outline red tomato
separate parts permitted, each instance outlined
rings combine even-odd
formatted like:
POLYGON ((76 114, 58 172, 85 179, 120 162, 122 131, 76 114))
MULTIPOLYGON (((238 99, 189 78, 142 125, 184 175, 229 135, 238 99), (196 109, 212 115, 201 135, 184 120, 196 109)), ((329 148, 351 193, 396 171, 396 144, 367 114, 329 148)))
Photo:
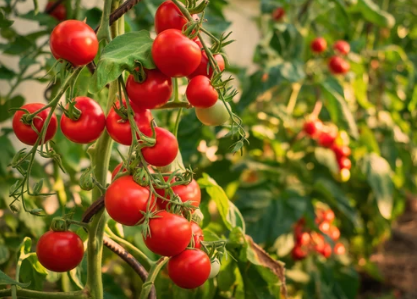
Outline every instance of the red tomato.
POLYGON ((334 241, 338 240, 340 237, 340 230, 335 226, 330 226, 330 228, 328 234, 334 241))
POLYGON ((321 37, 317 37, 319 38, 315 38, 311 43, 311 49, 313 52, 320 53, 324 52, 327 48, 327 43, 325 39, 321 37))
POLYGON ((320 231, 326 234, 329 234, 330 228, 330 223, 326 221, 322 221, 324 222, 320 223, 319 227, 320 231))
POLYGON ((323 216, 324 221, 332 222, 335 218, 335 215, 333 211, 329 209, 330 210, 324 211, 323 216))
POLYGON ((37 244, 36 253, 39 261, 46 269, 57 272, 65 272, 73 269, 79 265, 83 258, 84 250, 83 242, 79 236, 73 232, 67 231, 61 232, 49 231, 42 235, 37 244))
POLYGON ((195 71, 201 62, 201 50, 194 41, 183 35, 181 31, 176 29, 167 29, 159 34, 153 42, 152 51, 152 57, 158 69, 166 75, 170 77, 184 77, 189 75, 195 71))
POLYGON ((188 249, 171 258, 168 263, 168 274, 172 281, 178 286, 182 288, 189 289, 193 289, 198 287, 204 284, 207 280, 210 274, 211 268, 211 264, 210 259, 206 253, 198 249, 194 250, 192 249, 188 249))
MULTIPOLYGON (((154 166, 161 167, 168 165, 174 161, 178 153, 178 143, 176 137, 172 133, 165 129, 159 127, 155 127, 155 134, 156 142, 154 146, 150 147, 146 147, 142 149, 142 155, 146 162, 154 166)), ((152 131, 150 127, 144 127, 141 129, 142 133, 148 136, 152 136, 152 131)))
POLYGON ((281 7, 276 8, 272 13, 272 16, 273 20, 278 21, 279 21, 283 18, 285 14, 285 10, 281 7))
POLYGON ((57 25, 51 33, 50 41, 50 45, 52 53, 56 59, 63 59, 71 63, 75 67, 86 65, 94 59, 98 51, 99 44, 94 30, 85 23, 77 20, 67 20, 57 25))
MULTIPOLYGON (((191 201, 193 206, 198 207, 199 207, 201 200, 201 190, 197 182, 193 179, 188 185, 180 185, 172 187, 173 192, 179 197, 182 202, 191 201)), ((166 209, 168 202, 159 198, 158 199, 157 198, 158 204, 161 209, 166 209)), ((161 195, 165 197, 165 190, 161 189, 156 189, 156 192, 161 195)), ((165 177, 165 181, 169 178, 165 177)), ((169 200, 169 195, 168 198, 169 200)))
POLYGON ((328 132, 322 132, 318 137, 318 142, 321 146, 326 147, 331 147, 334 143, 337 137, 337 132, 335 131, 330 131, 328 132))
MULTIPOLYGON (((126 145, 131 145, 132 141, 132 137, 131 128, 130 124, 128 120, 123 120, 114 110, 114 108, 112 108, 109 113, 106 120, 106 127, 108 132, 112 139, 121 144, 126 145)), ((139 129, 142 131, 143 128, 150 127, 150 123, 152 120, 152 113, 148 110, 140 109, 130 102, 134 113, 134 118, 139 129)), ((117 101, 115 106, 120 107, 119 101, 117 101)), ((125 106, 127 105, 123 100, 125 106)))
POLYGON ((308 249, 303 247, 299 246, 296 245, 292 250, 291 255, 294 261, 295 260, 301 260, 305 258, 308 254, 308 249))
POLYGON ((321 132, 323 125, 321 121, 319 120, 312 120, 310 121, 306 121, 303 128, 304 132, 310 136, 313 137, 317 135, 321 132))
POLYGON ((347 55, 350 51, 350 47, 349 43, 343 40, 340 40, 336 42, 335 43, 333 46, 334 50, 338 52, 343 55, 347 55))
POLYGON ((81 114, 78 120, 72 120, 64 114, 61 119, 61 129, 63 133, 67 138, 73 142, 83 144, 92 142, 99 138, 104 129, 106 125, 106 119, 103 111, 99 104, 92 99, 87 97, 77 97, 73 100, 76 101, 75 107, 81 111, 81 114))
POLYGON ((325 243, 322 249, 323 250, 317 251, 326 258, 329 258, 331 256, 332 252, 332 248, 330 244, 326 243, 325 243))
POLYGON ((184 251, 190 242, 192 235, 191 223, 181 216, 164 211, 160 211, 156 216, 158 217, 149 220, 150 235, 143 238, 146 245, 152 252, 164 256, 174 256, 184 251))
POLYGON ((333 152, 334 152, 337 159, 339 159, 343 157, 347 157, 351 155, 351 150, 349 146, 342 146, 335 144, 332 147, 333 152))
MULTIPOLYGON (((116 166, 112 172, 112 180, 114 179, 120 170, 123 165, 123 162, 120 163, 116 166)), ((126 172, 126 170, 124 167, 123 172, 126 172)))
POLYGON ((322 252, 325 246, 325 240, 324 236, 318 233, 314 232, 312 234, 311 232, 311 237, 314 250, 315 250, 318 252, 322 252))
POLYGON ((171 96, 172 92, 172 83, 171 78, 165 75, 156 69, 150 70, 145 69, 146 77, 145 81, 141 83, 135 81, 133 74, 129 76, 126 85, 126 89, 130 100, 138 107, 142 109, 153 109, 162 106, 167 103, 171 96))
POLYGON ((203 232, 199 225, 195 222, 191 222, 191 225, 194 242, 194 248, 198 248, 197 249, 201 248, 201 241, 204 241, 204 237, 203 232))
MULTIPOLYGON (((196 70, 191 74, 187 76, 189 80, 190 79, 200 75, 205 76, 209 78, 211 78, 213 74, 213 70, 210 64, 210 67, 209 64, 209 60, 204 50, 201 50, 201 59, 200 63, 196 70)), ((223 71, 225 68, 225 62, 223 56, 220 54, 216 54, 214 55, 213 55, 219 67, 220 71, 223 71)), ((199 49, 202 49, 202 45, 200 41, 198 40, 194 42, 198 45, 199 49)))
POLYGON ((177 6, 171 1, 169 0, 162 3, 158 8, 155 14, 155 30, 157 34, 158 34, 168 29, 173 29, 182 30, 184 26, 188 21, 177 6))
POLYGON ((311 238, 310 233, 306 232, 304 232, 299 235, 296 236, 296 241, 297 245, 306 246, 304 245, 309 245, 311 238))
POLYGON ((341 157, 341 158, 337 160, 338 164, 340 169, 346 169, 350 170, 351 168, 351 163, 350 159, 345 157, 341 157))
MULTIPOLYGON (((20 120, 25 113, 24 111, 16 111, 15 115, 14 115, 12 124, 14 132, 19 140, 24 143, 28 145, 34 145, 38 137, 38 133, 32 129, 31 125, 26 125, 20 120)), ((40 133, 50 111, 50 108, 47 108, 36 115, 33 119, 33 123, 38 132, 40 133)), ((50 120, 50 122, 46 130, 45 138, 45 142, 51 140, 54 136, 57 130, 57 119, 54 113, 50 120)), ((21 109, 25 109, 32 113, 44 107, 45 105, 41 103, 30 103, 22 106, 21 109)))
MULTIPOLYGON (((59 21, 61 21, 65 20, 67 16, 66 8, 61 2, 54 10, 49 13, 49 15, 50 15, 59 21)), ((45 10, 48 10, 53 4, 54 6, 55 1, 49 1, 46 6, 45 10)))
POLYGON ((334 74, 344 74, 348 72, 350 68, 349 62, 348 62, 342 58, 337 56, 334 56, 330 58, 328 66, 329 66, 330 71, 334 74))
POLYGON ((217 102, 218 98, 218 94, 215 88, 211 84, 209 77, 199 75, 195 77, 190 80, 186 90, 186 95, 189 103, 195 107, 200 108, 208 108, 212 106, 217 102))
POLYGON ((341 243, 336 243, 334 249, 333 249, 335 254, 340 255, 345 254, 346 250, 344 245, 341 243))
MULTIPOLYGON (((124 176, 115 180, 107 189, 105 195, 105 206, 108 213, 115 221, 128 226, 133 226, 138 224, 143 218, 142 212, 146 212, 148 201, 150 196, 148 188, 142 187, 134 181, 132 176, 124 176)), ((155 208, 155 202, 151 202, 150 208, 153 212, 155 208)))

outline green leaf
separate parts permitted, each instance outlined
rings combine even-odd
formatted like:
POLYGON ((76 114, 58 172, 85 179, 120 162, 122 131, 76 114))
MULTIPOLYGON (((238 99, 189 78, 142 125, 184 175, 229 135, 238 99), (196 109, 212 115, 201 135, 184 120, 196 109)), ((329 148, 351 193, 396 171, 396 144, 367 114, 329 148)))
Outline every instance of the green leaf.
POLYGON ((358 0, 357 4, 355 8, 356 10, 360 11, 366 20, 382 27, 386 27, 391 28, 395 25, 395 19, 392 15, 387 12, 383 11, 380 7, 371 0, 358 0))
POLYGON ((17 95, 12 98, 6 101, 5 102, 0 99, 0 122, 2 122, 8 119, 14 115, 14 112, 9 112, 9 109, 21 107, 24 103, 25 100, 21 95, 17 95))
POLYGON ((8 261, 10 257, 10 252, 8 248, 4 244, 0 244, 0 264, 2 264, 8 261))
POLYGON ((14 148, 7 135, 2 135, 0 138, 0 145, 1 143, 0 150, 0 175, 4 177, 7 173, 7 169, 10 162, 14 156, 15 152, 14 148))
POLYGON ((0 67, 0 79, 9 80, 10 80, 16 76, 15 72, 9 69, 3 65, 1 66, 0 67))
POLYGON ((8 276, 3 272, 0 269, 0 285, 17 285, 23 288, 27 288, 30 284, 30 282, 28 283, 24 283, 18 282, 8 276))
POLYGON ((43 290, 43 285, 46 277, 48 273, 44 267, 40 263, 37 258, 36 253, 30 253, 24 260, 21 267, 20 272, 20 281, 31 281, 29 288, 33 290, 37 290, 39 291, 43 290))
POLYGON ((5 16, 2 10, 0 10, 0 28, 7 28, 11 26, 14 22, 13 20, 8 20, 5 16))
POLYGON ((375 195, 377 202, 378 207, 381 214, 384 218, 389 219, 391 216, 393 204, 393 191, 394 187, 392 179, 392 171, 389 164, 386 160, 375 153, 367 154, 363 159, 362 164, 362 169, 363 173, 367 176, 368 181, 375 195))
POLYGON ((26 52, 32 48, 35 44, 30 40, 27 38, 23 36, 17 36, 15 40, 7 46, 5 50, 4 49, 4 54, 17 55, 19 55, 26 52))
POLYGON ((140 62, 142 66, 148 69, 155 69, 151 54, 152 40, 148 31, 143 30, 138 32, 130 32, 115 38, 105 47, 98 62, 97 69, 93 76, 90 88, 90 93, 97 93, 108 83, 117 79, 125 69, 126 71, 133 72, 136 66, 136 63, 140 62))
MULTIPOLYGON (((300 81, 305 78, 306 75, 304 69, 304 65, 305 64, 300 61, 295 61, 291 62, 285 62, 280 64, 276 69, 276 71, 278 71, 282 77, 290 82, 296 82, 300 81)), ((271 70, 272 73, 275 70, 271 70)))
POLYGON ((38 22, 40 24, 38 25, 43 25, 48 27, 51 28, 57 25, 57 21, 55 18, 48 14, 44 13, 37 13, 36 15, 34 11, 29 11, 28 13, 21 15, 19 15, 19 17, 25 19, 38 22))
POLYGON ((373 107, 374 105, 368 101, 367 91, 368 89, 368 82, 364 80, 365 79, 359 76, 352 82, 352 88, 356 98, 359 104, 360 105, 365 109, 367 109, 373 107))
POLYGON ((380 150, 379 145, 376 139, 374 134, 371 130, 367 125, 361 125, 360 128, 360 133, 361 131, 360 138, 360 144, 366 145, 369 152, 374 152, 378 154, 380 154, 380 150))
POLYGON ((334 154, 332 150, 325 148, 320 147, 316 147, 314 152, 316 158, 318 162, 326 166, 332 173, 336 174, 339 170, 335 155, 334 154))

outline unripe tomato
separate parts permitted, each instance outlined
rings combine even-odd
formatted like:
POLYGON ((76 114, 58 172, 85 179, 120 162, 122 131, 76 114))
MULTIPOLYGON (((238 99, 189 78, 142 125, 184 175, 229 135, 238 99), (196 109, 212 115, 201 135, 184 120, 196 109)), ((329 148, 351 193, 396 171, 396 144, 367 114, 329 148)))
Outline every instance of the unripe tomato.
POLYGON ((220 270, 220 266, 221 266, 219 261, 216 257, 215 259, 211 260, 211 269, 209 277, 209 279, 211 279, 217 276, 220 270))
MULTIPOLYGON (((209 78, 211 78, 213 74, 213 69, 209 63, 209 60, 204 50, 201 50, 201 60, 199 65, 195 71, 191 74, 187 76, 189 80, 190 79, 200 75, 205 76, 209 78)), ((214 54, 213 56, 216 61, 218 66, 221 72, 225 69, 225 62, 223 56, 220 54, 214 54)), ((200 47, 198 48, 202 49, 202 45, 200 41, 198 40, 194 42, 200 47)))
MULTIPOLYGON (((196 207, 199 207, 201 200, 201 190, 197 182, 193 179, 188 185, 182 185, 172 186, 172 190, 180 199, 183 202, 191 201, 192 205, 196 207)), ((166 209, 169 202, 165 201, 160 198, 157 198, 158 204, 161 209, 166 209)), ((165 195, 165 190, 161 189, 156 189, 156 192, 160 195, 166 197, 170 200, 170 197, 165 195)), ((163 179, 168 180, 168 176, 163 179)))
POLYGON ((292 259, 296 261, 304 259, 308 254, 308 249, 303 247, 299 246, 296 245, 292 250, 291 253, 292 259))
POLYGON ((323 125, 321 121, 319 120, 312 120, 304 122, 304 125, 303 129, 305 133, 312 137, 314 137, 319 134, 320 134, 323 127, 323 125))
MULTIPOLYGON (((197 117, 204 125, 211 126, 218 126, 222 125, 229 120, 230 116, 224 104, 221 100, 218 100, 214 105, 208 108, 195 108, 195 112, 197 117)), ((226 103, 226 104, 230 110, 230 104, 226 103)))
MULTIPOLYGON (((166 166, 170 164, 174 161, 177 156, 179 146, 176 137, 172 133, 165 129, 159 127, 155 127, 155 136, 156 142, 154 146, 150 147, 146 147, 142 149, 142 155, 146 162, 154 166, 161 167, 166 166)), ((150 127, 145 127, 142 129, 142 133, 150 137, 152 136, 152 131, 150 127)))
POLYGON ((334 143, 337 137, 337 132, 332 130, 333 131, 326 132, 322 132, 318 137, 318 142, 321 146, 326 147, 331 147, 334 143))
POLYGON ((345 182, 349 181, 350 177, 350 170, 345 168, 343 170, 342 168, 338 174, 337 173, 336 179, 341 182, 345 182))
POLYGON ((63 59, 71 63, 74 67, 83 66, 93 61, 98 51, 99 44, 94 30, 85 23, 77 20, 67 20, 57 25, 51 33, 50 44, 51 51, 56 59, 63 59))
POLYGON ((199 75, 195 77, 190 80, 186 90, 187 101, 188 100, 190 104, 197 108, 208 108, 212 106, 217 102, 218 98, 218 94, 215 88, 212 86, 209 78, 204 76, 199 75))
POLYGON ((211 263, 209 258, 206 253, 198 249, 194 250, 188 249, 175 256, 170 259, 168 263, 168 274, 172 281, 178 286, 182 288, 189 289, 196 288, 204 284, 204 283, 209 277, 211 270, 211 263))
POLYGON ((330 58, 328 66, 329 66, 330 71, 334 74, 344 74, 348 72, 350 68, 349 62, 348 62, 342 58, 337 56, 334 56, 330 58))
MULTIPOLYGON (((48 14, 50 15, 56 19, 56 20, 61 21, 65 20, 67 17, 66 7, 61 3, 53 10, 48 14)), ((46 6, 45 10, 47 10, 54 5, 55 1, 49 1, 46 6)))
POLYGON ((73 269, 79 265, 83 258, 84 252, 84 247, 81 238, 73 232, 67 231, 60 232, 50 231, 42 235, 37 244, 36 252, 39 262, 47 269, 56 272, 65 272, 73 269))
MULTIPOLYGON (((155 30, 157 34, 158 34, 168 29, 173 29, 182 30, 184 26, 188 21, 186 17, 182 13, 178 7, 171 1, 169 0, 162 3, 158 8, 155 14, 155 30)), ((192 15, 193 19, 198 15, 192 15)))
POLYGON ((164 256, 174 256, 184 251, 190 242, 192 235, 191 223, 181 216, 164 211, 157 212, 156 218, 151 218, 149 222, 150 235, 146 236, 142 236, 147 247, 154 253, 164 256))
MULTIPOLYGON (((19 140, 24 143, 28 145, 35 145, 38 135, 38 131, 40 134, 42 129, 50 111, 50 108, 47 108, 39 113, 34 117, 32 121, 34 125, 37 130, 37 132, 33 130, 30 124, 24 124, 21 119, 25 112, 23 111, 16 111, 12 121, 13 130, 19 140)), ((57 130, 57 117, 53 114, 46 130, 45 138, 45 142, 51 140, 54 136, 57 130)), ((45 105, 41 103, 30 103, 22 106, 21 109, 26 109, 30 114, 44 107, 45 105)), ((43 143, 41 140, 39 144, 43 143)))
POLYGON ((159 34, 154 41, 152 47, 152 57, 157 67, 161 72, 170 77, 184 77, 193 73, 199 65, 201 61, 201 50, 194 41, 183 35, 181 31, 176 29, 167 29, 159 34))
MULTIPOLYGON (((132 176, 124 176, 117 179, 113 182, 110 185, 107 189, 105 195, 105 207, 110 217, 117 222, 128 226, 132 226, 136 225, 143 220, 143 216, 142 212, 146 212, 150 194, 148 188, 140 186, 139 184, 134 181, 132 176)), ((150 204, 150 210, 152 211, 155 209, 156 203, 152 197, 152 201, 150 204)))
MULTIPOLYGON (((64 114, 61 119, 61 130, 66 137, 73 142, 83 144, 90 143, 99 138, 106 125, 106 119, 103 111, 99 104, 92 99, 87 97, 77 97, 73 100, 77 103, 74 106, 82 112, 78 120, 72 120, 64 114)), ((69 105, 65 106, 68 110, 69 105)))
POLYGON ((350 47, 349 43, 343 40, 340 40, 336 42, 335 43, 333 46, 334 50, 338 52, 343 55, 347 55, 350 51, 350 47))
POLYGON ((339 167, 339 169, 346 169, 350 170, 351 168, 351 163, 350 159, 345 157, 341 157, 341 158, 337 160, 339 167))
POLYGON ((343 157, 347 157, 351 155, 351 150, 349 146, 344 145, 340 145, 334 144, 332 147, 333 152, 334 152, 337 159, 339 159, 343 157))
POLYGON ((199 225, 195 222, 192 221, 191 224, 192 231, 194 243, 194 248, 198 248, 197 249, 201 248, 201 241, 204 241, 204 235, 202 230, 199 225))
POLYGON ((336 255, 341 255, 346 253, 346 250, 344 244, 339 242, 340 243, 336 243, 333 250, 336 255))
POLYGON ((327 43, 325 39, 321 37, 317 37, 319 38, 315 38, 311 43, 311 49, 313 52, 320 53, 324 52, 327 48, 327 43))
POLYGON ((272 16, 273 20, 278 21, 279 21, 285 16, 285 12, 284 8, 280 7, 276 8, 272 13, 272 16))
POLYGON ((133 75, 130 75, 126 83, 126 88, 129 98, 138 108, 145 109, 153 109, 162 106, 167 103, 171 96, 172 92, 172 82, 171 78, 165 75, 156 69, 150 70, 145 69, 146 79, 142 82, 136 82, 133 75))

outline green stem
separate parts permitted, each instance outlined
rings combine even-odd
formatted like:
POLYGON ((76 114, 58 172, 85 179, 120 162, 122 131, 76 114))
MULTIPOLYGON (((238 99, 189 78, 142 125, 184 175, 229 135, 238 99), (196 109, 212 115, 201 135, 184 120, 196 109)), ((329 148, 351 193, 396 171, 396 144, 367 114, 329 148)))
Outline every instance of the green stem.
POLYGON ((162 106, 158 108, 154 108, 160 110, 167 109, 184 108, 188 109, 192 108, 192 104, 191 106, 188 102, 177 102, 171 101, 173 102, 169 102, 162 106))
POLYGON ((101 21, 99 29, 97 33, 97 37, 99 41, 103 40, 103 39, 107 41, 108 44, 111 40, 111 35, 109 23, 111 11, 112 9, 112 0, 104 0, 104 6, 102 14, 101 21))
POLYGON ((173 88, 174 98, 173 103, 181 103, 181 101, 179 99, 178 81, 178 79, 176 78, 172 78, 173 88))
MULTIPOLYGON (((86 293, 82 291, 70 292, 43 292, 25 289, 23 289, 17 288, 16 295, 17 293, 18 298, 23 298, 46 299, 87 299, 88 297, 86 293)), ((0 290, 0 298, 3 297, 10 297, 12 293, 12 289, 6 289, 4 290, 0 290)))
POLYGON ((287 105, 287 112, 288 114, 292 114, 294 110, 301 87, 301 84, 299 83, 293 83, 292 86, 292 92, 287 105))
POLYGON ((177 137, 178 133, 179 125, 181 118, 181 116, 183 108, 180 108, 178 111, 178 112, 175 124, 174 131, 174 133, 173 131, 175 137, 177 137))
POLYGON ((152 267, 147 278, 142 287, 142 290, 140 294, 139 299, 147 299, 157 276, 159 272, 163 267, 169 260, 169 258, 167 257, 161 257, 152 267))

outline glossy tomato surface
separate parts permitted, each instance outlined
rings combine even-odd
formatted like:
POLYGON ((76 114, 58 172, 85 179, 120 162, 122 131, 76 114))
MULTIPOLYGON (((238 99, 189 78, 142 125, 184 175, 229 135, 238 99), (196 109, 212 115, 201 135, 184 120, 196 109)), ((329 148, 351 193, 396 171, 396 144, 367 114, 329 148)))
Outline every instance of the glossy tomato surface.
POLYGON ((85 23, 77 20, 67 20, 57 25, 52 32, 50 38, 50 46, 52 53, 56 59, 63 59, 69 62, 76 67, 85 65, 91 62, 95 57, 98 51, 99 44, 94 30, 85 23))
MULTIPOLYGON (((61 3, 57 5, 54 10, 49 13, 49 15, 50 15, 59 21, 62 21, 66 19, 67 18, 67 14, 66 7, 61 3)), ((46 6, 45 10, 47 10, 51 8, 55 3, 55 1, 49 1, 46 6)))
MULTIPOLYGON (((13 130, 19 140, 24 143, 28 145, 34 145, 38 137, 38 133, 40 133, 50 111, 50 108, 47 108, 36 115, 36 116, 32 121, 38 132, 35 131, 32 129, 31 125, 25 124, 21 121, 22 116, 26 113, 23 111, 16 111, 12 121, 13 130)), ((50 120, 50 122, 46 130, 45 138, 45 142, 51 140, 54 136, 57 130, 57 119, 54 113, 50 120)), ((46 106, 41 103, 30 103, 22 106, 21 109, 26 109, 30 114, 46 106)))
MULTIPOLYGON (((198 207, 199 207, 201 200, 201 190, 197 182, 193 179, 188 185, 179 185, 172 187, 173 192, 179 197, 182 202, 191 201, 193 206, 198 207)), ((157 198, 158 204, 161 209, 166 209, 168 202, 169 201, 163 201, 163 200, 159 198, 158 199, 157 198)), ((166 197, 165 192, 165 190, 157 189, 156 190, 159 195, 166 197)), ((165 181, 169 178, 165 177, 165 181)), ((168 199, 170 199, 169 197, 168 195, 168 199)))
POLYGON ((335 131, 332 131, 328 132, 322 132, 318 137, 318 142, 321 146, 326 147, 332 147, 337 137, 337 132, 335 131))
POLYGON ((344 74, 348 72, 350 68, 350 64, 346 60, 342 58, 337 56, 334 56, 330 58, 328 66, 329 66, 330 71, 334 74, 344 74))
POLYGON ((308 134, 309 136, 314 137, 318 135, 321 131, 323 126, 322 122, 319 120, 309 120, 311 121, 306 121, 303 128, 304 132, 308 134))
POLYGON ((157 34, 158 34, 165 30, 169 29, 173 29, 182 30, 185 24, 188 22, 186 18, 175 4, 175 3, 169 0, 162 3, 158 8, 155 14, 155 30, 157 34))
POLYGON ((216 89, 212 86, 209 78, 205 76, 200 75, 195 77, 190 80, 186 90, 186 97, 190 104, 197 108, 208 108, 212 106, 217 102, 218 98, 218 94, 216 89))
POLYGON ((319 38, 316 38, 312 41, 310 46, 311 46, 312 51, 318 53, 324 52, 327 48, 327 43, 325 39, 321 37, 317 37, 319 38))
MULTIPOLYGON (((168 165, 174 161, 178 153, 178 143, 176 137, 172 133, 165 129, 159 127, 155 127, 155 136, 156 142, 154 146, 150 147, 146 147, 142 149, 142 155, 146 162, 154 166, 161 167, 168 165)), ((152 130, 148 127, 143 127, 142 133, 150 137, 152 136, 152 130)))
POLYGON ((343 40, 338 40, 340 41, 335 42, 334 47, 333 45, 334 50, 338 52, 343 55, 347 55, 350 51, 350 44, 347 42, 343 40))
POLYGON ((49 231, 42 235, 37 244, 36 253, 39 261, 43 266, 49 270, 57 272, 65 272, 75 268, 82 261, 84 253, 84 247, 81 238, 76 234, 70 231, 60 232, 49 231))

